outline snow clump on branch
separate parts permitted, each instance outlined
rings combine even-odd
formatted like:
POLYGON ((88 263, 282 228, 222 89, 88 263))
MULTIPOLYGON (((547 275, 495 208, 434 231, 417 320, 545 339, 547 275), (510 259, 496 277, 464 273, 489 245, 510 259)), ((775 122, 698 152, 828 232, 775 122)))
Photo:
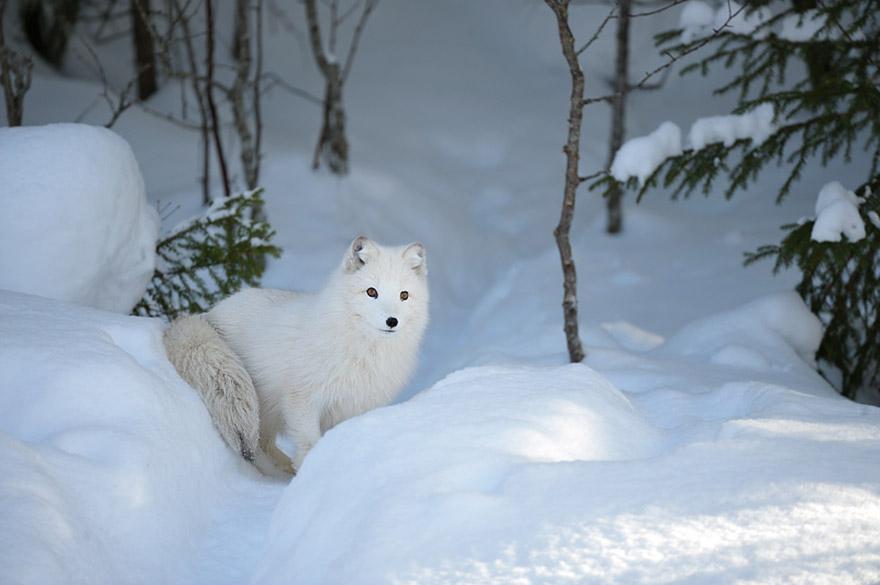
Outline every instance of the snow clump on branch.
POLYGON ((721 142, 726 148, 731 146, 739 139, 751 139, 754 146, 760 145, 776 130, 773 123, 774 111, 772 104, 762 104, 753 110, 741 115, 727 115, 710 117, 698 119, 692 126, 688 138, 690 145, 697 151, 710 144, 721 142))
POLYGON ((862 201, 855 193, 845 188, 841 183, 835 181, 825 185, 819 192, 815 207, 817 216, 811 234, 811 240, 819 242, 839 242, 844 235, 849 242, 855 242, 864 238, 866 234, 864 221, 859 213, 858 208, 862 201))
POLYGON ((628 140, 617 152, 611 166, 611 173, 617 181, 625 182, 631 177, 637 177, 640 183, 644 184, 647 179, 667 157, 680 155, 682 151, 680 129, 674 122, 664 121, 655 131, 650 134, 628 140))

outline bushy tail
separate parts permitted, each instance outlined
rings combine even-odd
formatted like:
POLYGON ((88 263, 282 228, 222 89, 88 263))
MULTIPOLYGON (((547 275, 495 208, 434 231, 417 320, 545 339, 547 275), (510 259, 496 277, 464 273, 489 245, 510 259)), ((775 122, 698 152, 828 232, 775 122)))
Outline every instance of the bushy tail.
POLYGON ((164 334, 164 343, 168 357, 183 379, 199 392, 216 427, 227 444, 266 475, 279 476, 280 472, 259 447, 259 402, 254 384, 243 363, 209 322, 201 315, 181 317, 174 321, 164 334))

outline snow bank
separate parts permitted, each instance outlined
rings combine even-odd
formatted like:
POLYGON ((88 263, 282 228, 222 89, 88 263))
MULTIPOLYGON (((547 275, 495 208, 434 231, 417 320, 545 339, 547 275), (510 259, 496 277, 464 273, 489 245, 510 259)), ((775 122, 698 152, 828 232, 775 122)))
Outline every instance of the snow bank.
POLYGON ((511 475, 556 464, 562 468, 575 462, 616 462, 645 457, 657 451, 659 436, 633 409, 626 397, 592 370, 579 364, 556 368, 476 368, 459 371, 409 401, 349 421, 330 431, 316 446, 277 507, 266 552, 253 583, 287 583, 291 574, 308 583, 392 583, 391 572, 405 569, 414 560, 427 563, 467 551, 471 546, 508 536, 511 520, 536 514, 530 503, 503 496, 511 475))
POLYGON ((762 104, 753 110, 741 115, 729 115, 701 118, 694 122, 689 132, 688 141, 694 150, 700 150, 710 144, 722 142, 727 148, 741 139, 751 139, 754 146, 758 146, 766 140, 776 129, 773 123, 774 111, 772 104, 762 104))
POLYGON ((855 242, 864 238, 866 234, 864 221, 858 211, 861 201, 854 192, 847 190, 841 183, 834 181, 823 186, 818 195, 815 208, 816 217, 811 234, 811 239, 818 242, 839 242, 844 235, 849 242, 855 242))
POLYGON ((767 7, 761 7, 754 9, 748 6, 743 7, 736 2, 732 1, 722 4, 716 12, 714 26, 715 30, 722 30, 730 33, 755 37, 760 39, 768 37, 769 27, 763 25, 772 18, 772 13, 767 7))
MULTIPOLYGON (((288 487, 275 511, 265 554, 257 564, 253 584, 287 583, 292 575, 307 583, 384 583, 407 584, 607 582, 611 583, 728 582, 790 582, 808 573, 820 583, 848 577, 855 583, 880 578, 880 552, 873 527, 880 519, 880 474, 871 463, 880 453, 880 413, 832 395, 814 396, 768 382, 719 382, 722 378, 688 364, 682 379, 669 358, 654 361, 610 352, 636 394, 623 394, 588 367, 577 365, 555 368, 478 368, 460 371, 410 401, 353 419, 330 431, 310 454, 299 476, 288 487)), ((809 341, 797 324, 783 318, 787 334, 801 344, 809 341)), ((775 300, 750 309, 759 316, 787 303, 775 300)))
POLYGON ((145 584, 194 582, 205 531, 224 515, 217 508, 245 485, 261 489, 248 467, 224 446, 197 395, 181 381, 163 355, 160 321, 125 317, 16 293, 0 292, 0 470, 0 581, 6 584, 73 584, 86 583, 145 584))
POLYGON ((710 32, 715 20, 716 11, 708 4, 700 0, 689 0, 685 5, 680 15, 679 26, 682 30, 682 42, 688 43, 692 40, 704 36, 710 32))
POLYGON ((665 121, 655 131, 648 135, 635 138, 626 141, 616 154, 611 166, 611 174, 619 181, 624 182, 631 177, 637 177, 640 183, 644 182, 666 158, 679 155, 682 151, 681 142, 681 132, 678 126, 671 122, 665 121))
MULTIPOLYGON (((815 375, 815 355, 821 342, 824 331, 820 321, 809 309, 795 292, 787 291, 763 297, 732 310, 688 325, 668 341, 660 350, 664 355, 669 354, 692 356, 703 356, 713 363, 757 367, 773 366, 791 370, 794 364, 802 364, 801 372, 808 376, 815 375)), ((823 395, 831 391, 823 385, 818 385, 823 395)))
POLYGON ((0 128, 0 174, 3 184, 0 194, 0 288, 70 301, 117 312, 128 312, 141 297, 153 272, 159 223, 157 212, 148 205, 138 164, 126 140, 107 129, 79 124, 55 124, 35 127, 0 128))

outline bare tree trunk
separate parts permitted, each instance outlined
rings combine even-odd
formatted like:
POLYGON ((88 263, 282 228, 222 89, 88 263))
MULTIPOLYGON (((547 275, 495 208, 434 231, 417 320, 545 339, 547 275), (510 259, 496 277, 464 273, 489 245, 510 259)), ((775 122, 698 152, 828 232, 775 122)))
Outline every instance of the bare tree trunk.
MULTIPOLYGON (((323 46, 317 10, 316 0, 304 0, 311 44, 315 59, 325 81, 325 88, 323 104, 322 126, 313 159, 313 168, 318 169, 323 158, 332 172, 339 175, 345 175, 348 171, 348 145, 345 130, 345 114, 342 102, 343 79, 340 65, 335 55, 328 57, 323 46)), ((335 30, 336 24, 334 20, 331 24, 331 37, 335 40, 335 30)))
MULTIPOLYGON (((251 129, 245 102, 252 64, 250 25, 249 12, 249 0, 236 0, 236 11, 234 37, 234 57, 236 65, 236 76, 229 94, 229 99, 232 110, 234 123, 240 142, 240 155, 246 184, 249 189, 257 188, 258 174, 257 166, 259 158, 254 135, 251 129)), ((259 84, 259 78, 253 82, 259 84)), ((259 94, 255 94, 254 98, 259 98, 259 94)))
POLYGON ((7 0, 0 0, 0 83, 2 83, 8 124, 11 127, 21 125, 23 117, 23 102, 25 94, 30 87, 33 63, 28 57, 21 55, 6 47, 3 27, 7 0))
POLYGON ((28 40, 34 50, 55 67, 60 68, 67 48, 68 42, 79 15, 80 7, 80 0, 52 0, 51 17, 47 15, 42 0, 26 0, 22 3, 20 12, 23 29, 28 40))
POLYGON ((231 194, 231 189, 222 141, 220 135, 219 115, 214 97, 214 29, 215 22, 213 10, 213 0, 205 0, 206 38, 206 63, 205 96, 211 123, 210 127, 212 134, 219 167, 221 172, 221 178, 224 190, 224 195, 228 198, 231 194))
MULTIPOLYGON (((263 77, 263 0, 256 0, 255 15, 255 29, 256 69, 252 89, 253 95, 254 127, 254 149, 256 153, 254 164, 254 189, 259 180, 259 176, 261 163, 262 133, 263 128, 261 103, 262 101, 261 84, 263 77)), ((259 216, 260 212, 256 210, 254 216, 259 216)))
POLYGON ((345 129, 345 113, 342 103, 342 83, 338 64, 333 62, 330 66, 331 71, 326 80, 323 105, 322 124, 321 130, 313 158, 313 169, 319 168, 321 158, 325 161, 332 173, 339 175, 344 175, 348 173, 348 144, 345 129))
POLYGON ((132 22, 133 38, 137 76, 138 100, 146 100, 158 90, 156 59, 152 34, 150 30, 150 23, 151 5, 150 0, 130 0, 130 10, 132 22))
MULTIPOLYGON (((610 169, 615 155, 623 143, 625 128, 625 115, 626 101, 629 90, 629 37, 631 4, 632 0, 618 0, 619 13, 616 38, 615 97, 612 102, 612 124, 608 160, 606 168, 610 169)), ((607 214, 607 222, 606 229, 609 234, 616 234, 622 232, 623 222, 621 203, 623 191, 618 183, 614 182, 611 186, 606 200, 607 214)))
POLYGON ((571 362, 581 362, 585 356, 578 329, 577 277, 570 242, 570 230, 575 208, 576 192, 581 180, 578 174, 579 146, 583 113, 584 77, 574 45, 574 38, 568 23, 568 12, 570 0, 545 0, 546 4, 552 9, 556 17, 562 52, 568 64, 572 83, 570 96, 569 123, 566 143, 563 148, 566 158, 564 195, 559 225, 553 230, 560 255, 564 279, 563 311, 564 317, 564 327, 569 355, 571 362))
POLYGON ((171 0, 176 16, 176 20, 180 25, 183 32, 183 43, 189 66, 189 72, 187 76, 191 83, 198 107, 200 118, 200 131, 202 139, 202 201, 205 206, 211 203, 210 188, 210 152, 211 134, 207 100, 200 81, 200 74, 191 32, 189 17, 186 13, 185 9, 178 0, 171 0))

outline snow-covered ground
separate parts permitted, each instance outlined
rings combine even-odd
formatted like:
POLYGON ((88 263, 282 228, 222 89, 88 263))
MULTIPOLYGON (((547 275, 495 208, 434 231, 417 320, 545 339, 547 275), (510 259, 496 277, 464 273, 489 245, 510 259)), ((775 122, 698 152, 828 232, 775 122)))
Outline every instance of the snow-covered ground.
MULTIPOLYGON (((778 226, 815 212, 817 186, 847 178, 842 164, 807 169, 799 190, 780 207, 772 204, 780 176, 771 172, 745 194, 675 203, 651 192, 640 206, 626 205, 624 235, 611 239, 603 233, 602 201, 583 190, 572 237, 578 266, 582 333, 588 354, 584 365, 567 365, 561 322, 561 274, 552 236, 561 196, 568 75, 558 47, 552 15, 541 2, 383 0, 371 21, 348 86, 353 172, 344 180, 314 174, 308 166, 320 112, 288 95, 275 92, 267 105, 267 154, 263 171, 268 213, 285 253, 266 273, 265 285, 317 290, 357 232, 390 244, 423 240, 429 253, 432 315, 419 372, 397 403, 343 423, 323 437, 290 484, 264 479, 224 446, 196 394, 179 379, 161 351, 161 323, 12 292, 0 292, 0 583, 673 583, 875 583, 880 581, 880 409, 844 401, 816 372, 811 360, 822 331, 792 290, 797 274, 770 275, 769 266, 741 267, 742 252, 779 239, 778 226)), ((181 207, 166 223, 175 224, 198 205, 196 137, 147 113, 132 109, 113 128, 131 143, 153 203, 181 207)), ((730 101, 709 98, 712 79, 672 77, 663 91, 631 96, 627 136, 647 135, 666 119, 686 129, 694 120, 730 111, 730 101)), ((95 84, 38 69, 26 109, 26 123, 107 119, 95 84)), ((305 85, 316 81, 311 60, 282 28, 270 27, 269 64, 305 85)), ((609 110, 593 105, 585 114, 584 169, 591 173, 604 162, 609 110)), ((600 95, 611 66, 610 33, 585 56, 590 94, 600 95)), ((650 70, 650 31, 637 21, 634 71, 650 70)), ((588 36, 604 15, 603 7, 576 9, 577 34, 588 36)), ((178 99, 172 86, 153 98, 157 107, 178 99)), ((669 10, 664 25, 675 27, 679 15, 669 10)))

